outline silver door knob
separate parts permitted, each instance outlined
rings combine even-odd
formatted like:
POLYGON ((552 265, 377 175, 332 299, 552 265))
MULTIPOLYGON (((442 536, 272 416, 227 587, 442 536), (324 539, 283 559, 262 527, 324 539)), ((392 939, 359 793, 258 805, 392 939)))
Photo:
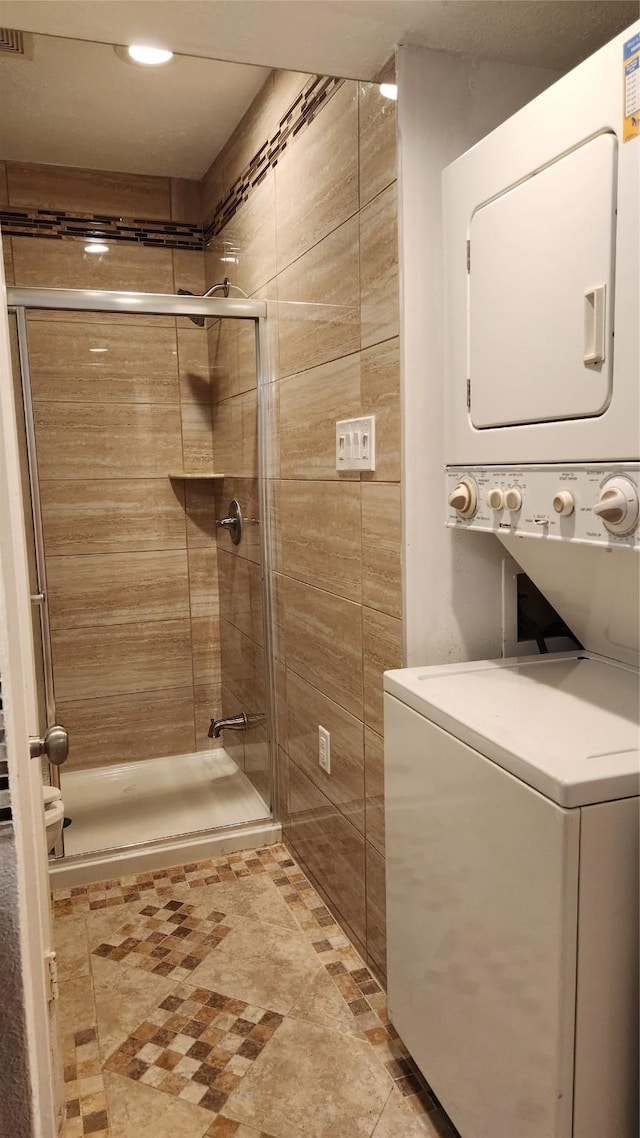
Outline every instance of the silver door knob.
POLYGON ((68 756, 69 750, 69 739, 68 732, 62 725, 53 725, 48 728, 43 738, 33 737, 29 739, 31 758, 38 758, 44 755, 51 764, 58 766, 64 763, 68 756))

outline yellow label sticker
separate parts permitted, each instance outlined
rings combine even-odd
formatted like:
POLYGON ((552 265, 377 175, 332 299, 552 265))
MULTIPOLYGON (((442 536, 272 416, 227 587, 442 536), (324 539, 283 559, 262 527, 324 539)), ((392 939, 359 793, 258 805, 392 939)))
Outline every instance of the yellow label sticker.
POLYGON ((625 143, 636 137, 640 137, 640 32, 623 44, 623 139, 625 143))

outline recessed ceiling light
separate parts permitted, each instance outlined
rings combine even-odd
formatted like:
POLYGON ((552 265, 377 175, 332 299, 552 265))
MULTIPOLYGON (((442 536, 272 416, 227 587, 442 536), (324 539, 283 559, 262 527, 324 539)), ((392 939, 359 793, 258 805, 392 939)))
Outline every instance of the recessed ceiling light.
POLYGON ((170 62, 173 57, 173 52, 169 50, 148 45, 140 45, 136 44, 124 47, 116 45, 115 52, 126 62, 142 66, 161 66, 170 62))
POLYGON ((396 84, 382 83, 379 88, 380 92, 383 96, 393 100, 397 100, 398 89, 396 84))
POLYGON ((109 247, 107 244, 97 241, 92 241, 84 247, 84 252, 94 254, 102 254, 109 251, 109 247))

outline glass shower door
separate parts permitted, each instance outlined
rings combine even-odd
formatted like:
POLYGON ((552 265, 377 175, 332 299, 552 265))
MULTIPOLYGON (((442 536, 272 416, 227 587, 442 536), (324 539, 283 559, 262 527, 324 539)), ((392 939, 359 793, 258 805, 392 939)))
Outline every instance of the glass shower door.
MULTIPOLYGON (((201 329, 181 315, 37 309, 26 314, 26 348, 32 400, 37 482, 31 486, 41 514, 43 559, 47 585, 43 611, 48 618, 55 713, 69 730, 70 753, 60 775, 66 816, 65 855, 84 854, 269 818, 271 765, 263 618, 257 429, 255 320, 220 319, 201 329), (242 542, 233 547, 227 530, 218 526, 233 496, 242 502, 245 522, 242 542), (246 719, 244 732, 210 731, 210 723, 241 711, 246 719), (224 385, 214 347, 220 336, 234 345, 224 385)), ((46 643, 46 626, 35 642, 46 643)))

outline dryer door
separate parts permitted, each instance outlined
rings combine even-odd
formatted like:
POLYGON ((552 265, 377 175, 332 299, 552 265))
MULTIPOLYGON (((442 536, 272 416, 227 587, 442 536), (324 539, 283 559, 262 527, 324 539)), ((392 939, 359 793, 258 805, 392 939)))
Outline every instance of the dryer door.
POLYGON ((612 397, 613 364, 613 280, 616 224, 615 200, 617 145, 615 134, 602 133, 476 209, 470 222, 469 335, 470 417, 476 429, 599 416, 605 411, 612 397))

